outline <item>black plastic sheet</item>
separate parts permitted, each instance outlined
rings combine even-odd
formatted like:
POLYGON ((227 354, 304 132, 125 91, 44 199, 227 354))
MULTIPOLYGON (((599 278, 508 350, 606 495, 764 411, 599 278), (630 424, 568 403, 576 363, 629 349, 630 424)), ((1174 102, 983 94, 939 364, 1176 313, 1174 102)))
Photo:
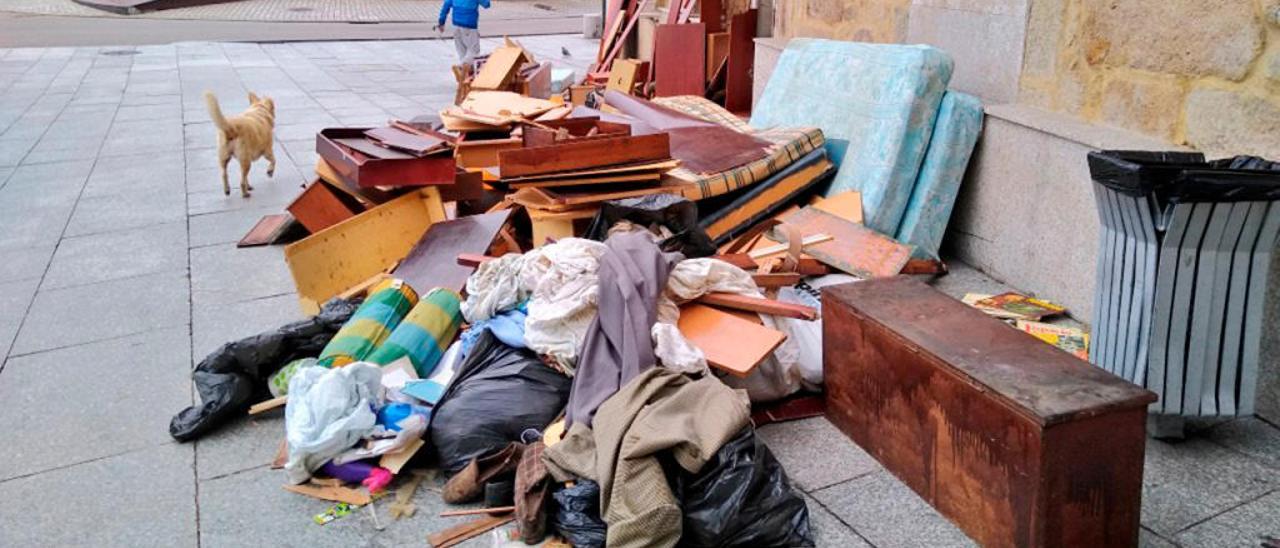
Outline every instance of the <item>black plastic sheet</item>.
POLYGON ((699 473, 691 475, 683 472, 675 475, 673 489, 684 513, 682 538, 679 545, 690 547, 742 547, 777 546, 798 547, 815 545, 805 501, 791 486, 783 468, 749 425, 732 440, 724 445, 699 473))
POLYGON ((278 329, 225 344, 202 360, 194 369, 193 376, 201 403, 183 410, 173 417, 169 429, 171 436, 179 441, 189 441, 200 437, 222 424, 232 416, 244 414, 252 402, 269 399, 267 378, 279 368, 296 359, 318 356, 323 348, 355 311, 360 302, 334 299, 324 305, 316 316, 288 324, 278 329))
POLYGON ((572 486, 559 488, 551 493, 555 504, 551 519, 551 526, 572 545, 576 548, 598 548, 606 545, 607 527, 600 515, 600 490, 598 484, 591 480, 579 479, 572 486))
POLYGON ((705 231, 699 224, 697 204, 685 198, 669 194, 656 194, 641 197, 604 202, 585 235, 588 239, 603 241, 608 237, 608 230, 620 221, 625 220, 647 228, 658 226, 665 227, 673 234, 658 244, 663 252, 680 252, 689 258, 707 257, 717 253, 717 248, 705 231))
POLYGON ((1280 200, 1280 164, 1252 156, 1240 156, 1206 162, 1204 154, 1189 152, 1125 151, 1090 152, 1088 159, 1092 180, 1118 192, 1133 196, 1152 196, 1160 203, 1205 202, 1269 201, 1280 200))
POLYGON ((488 330, 481 334, 433 411, 428 433, 431 447, 442 469, 450 475, 459 471, 474 458, 493 453, 513 442, 521 442, 521 433, 528 429, 543 430, 559 416, 567 402, 572 380, 541 362, 536 354, 526 349, 516 349, 503 344, 488 330))

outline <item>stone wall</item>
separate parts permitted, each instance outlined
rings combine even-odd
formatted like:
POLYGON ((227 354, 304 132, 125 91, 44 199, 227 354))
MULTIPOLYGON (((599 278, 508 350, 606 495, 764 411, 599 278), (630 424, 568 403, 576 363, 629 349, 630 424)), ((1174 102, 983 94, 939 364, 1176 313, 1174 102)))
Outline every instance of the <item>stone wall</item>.
POLYGON ((1280 0, 1031 0, 1019 97, 1021 102, 1136 131, 1174 143, 1184 144, 1214 155, 1249 153, 1280 159, 1280 0))
POLYGON ((776 2, 773 36, 786 38, 799 37, 817 37, 866 42, 891 43, 903 42, 907 34, 907 23, 911 0, 784 0, 776 2))

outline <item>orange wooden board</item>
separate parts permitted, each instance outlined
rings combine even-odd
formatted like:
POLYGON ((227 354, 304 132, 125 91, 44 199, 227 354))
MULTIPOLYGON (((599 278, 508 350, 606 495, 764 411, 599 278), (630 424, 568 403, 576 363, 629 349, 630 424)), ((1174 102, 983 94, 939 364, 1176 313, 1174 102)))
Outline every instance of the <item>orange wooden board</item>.
MULTIPOLYGON (((861 278, 871 278, 890 277, 899 274, 911 256, 913 246, 905 245, 860 224, 856 224, 814 207, 805 207, 781 218, 782 222, 797 227, 802 235, 827 234, 833 236, 833 240, 804 247, 806 254, 835 268, 861 278)), ((781 236, 777 230, 771 230, 768 235, 770 239, 781 243, 785 241, 785 236, 781 236)))
POLYGON ((702 350, 710 365, 738 377, 746 377, 785 340, 786 335, 779 331, 745 320, 727 312, 703 305, 690 303, 682 306, 677 327, 690 343, 702 350))

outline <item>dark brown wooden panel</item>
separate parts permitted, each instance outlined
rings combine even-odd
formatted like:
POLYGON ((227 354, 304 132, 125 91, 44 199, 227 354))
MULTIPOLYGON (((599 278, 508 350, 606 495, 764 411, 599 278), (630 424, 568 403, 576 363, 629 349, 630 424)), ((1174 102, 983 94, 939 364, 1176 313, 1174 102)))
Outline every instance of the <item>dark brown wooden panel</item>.
POLYGON ((656 27, 654 61, 655 73, 655 96, 702 95, 705 89, 705 82, 706 26, 700 24, 661 24, 656 27))

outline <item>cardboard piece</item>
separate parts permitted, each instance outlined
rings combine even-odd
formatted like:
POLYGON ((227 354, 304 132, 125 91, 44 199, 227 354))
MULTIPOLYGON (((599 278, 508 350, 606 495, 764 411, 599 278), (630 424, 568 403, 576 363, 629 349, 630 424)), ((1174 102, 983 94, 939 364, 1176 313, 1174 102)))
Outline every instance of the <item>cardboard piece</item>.
POLYGON ((706 357, 708 364, 735 376, 746 377, 785 340, 786 334, 737 317, 732 314, 700 304, 690 303, 681 307, 678 328, 690 343, 702 350, 706 357))
POLYGON ((398 452, 387 453, 382 455, 379 460, 379 466, 387 469, 393 474, 399 474, 403 468, 421 448, 426 443, 421 438, 413 441, 410 445, 398 452))
POLYGON ((481 90, 502 90, 507 88, 512 82, 517 71, 521 65, 530 61, 524 50, 518 47, 504 46, 495 49, 489 56, 480 70, 470 84, 472 89, 481 90))
POLYGON ((336 502, 344 502, 350 504, 363 506, 372 502, 370 495, 364 489, 355 489, 338 486, 322 486, 310 484, 302 484, 300 485, 283 485, 285 490, 319 499, 336 502))

